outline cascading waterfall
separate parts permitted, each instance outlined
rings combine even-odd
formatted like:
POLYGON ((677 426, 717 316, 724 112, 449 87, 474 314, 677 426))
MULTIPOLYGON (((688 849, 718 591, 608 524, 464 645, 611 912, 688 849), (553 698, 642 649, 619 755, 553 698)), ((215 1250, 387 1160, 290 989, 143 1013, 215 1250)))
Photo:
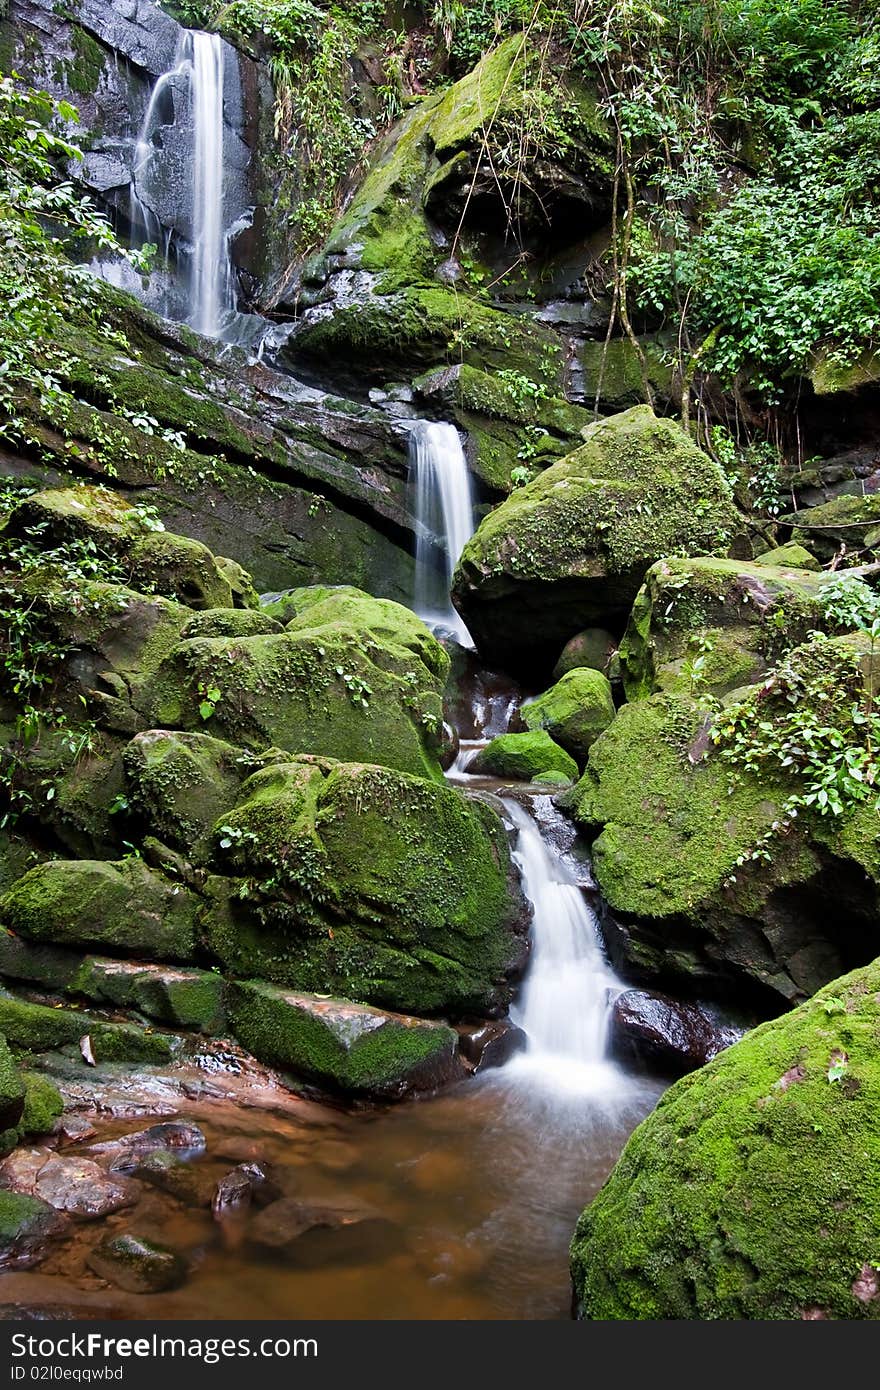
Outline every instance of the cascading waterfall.
POLYGON ((191 199, 191 262, 189 266, 186 319, 196 331, 208 337, 220 337, 225 321, 235 312, 235 296, 224 204, 224 44, 219 35, 186 30, 181 33, 172 67, 158 78, 147 107, 136 144, 131 197, 131 219, 134 238, 158 243, 168 255, 171 234, 151 207, 149 193, 153 181, 163 178, 161 139, 156 139, 160 127, 175 120, 174 93, 185 83, 187 91, 187 128, 189 139, 188 177, 180 195, 191 199))
POLYGON ((593 1094, 620 1086, 620 1072, 606 1061, 606 1043, 613 998, 623 989, 605 960, 594 915, 565 865, 554 855, 531 816, 518 802, 505 798, 505 808, 519 835, 514 856, 522 875, 524 890, 534 909, 532 954, 519 1005, 510 1014, 527 1035, 527 1052, 511 1065, 524 1067, 560 1089, 593 1094))
POLYGON ((415 492, 415 513, 417 529, 414 609, 429 625, 450 630, 459 641, 469 644, 470 640, 461 618, 452 607, 450 593, 454 571, 464 547, 474 531, 474 510, 471 480, 458 431, 451 424, 420 421, 411 430, 409 448, 410 476, 415 492))

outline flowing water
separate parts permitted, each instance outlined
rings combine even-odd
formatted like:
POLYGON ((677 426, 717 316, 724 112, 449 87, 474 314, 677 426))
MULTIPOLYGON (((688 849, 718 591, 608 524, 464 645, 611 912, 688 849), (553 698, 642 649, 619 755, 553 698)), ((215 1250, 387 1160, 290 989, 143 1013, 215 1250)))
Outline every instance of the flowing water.
POLYGON ((164 312, 184 318, 198 333, 217 338, 235 318, 236 299, 228 241, 236 229, 228 225, 224 195, 224 128, 223 109, 226 55, 230 51, 219 35, 185 30, 181 34, 172 67, 156 80, 142 123, 135 148, 131 194, 132 239, 139 246, 152 241, 168 260, 172 247, 172 229, 163 223, 157 209, 167 202, 169 188, 174 189, 183 206, 189 208, 189 241, 183 306, 174 304, 174 288, 167 290, 164 312), (184 131, 185 169, 171 169, 162 129, 176 124, 184 131))
POLYGON ((471 481, 460 437, 452 424, 418 421, 411 430, 409 450, 411 486, 413 490, 416 528, 416 571, 414 609, 431 628, 448 633, 467 646, 471 643, 462 619, 453 608, 450 597, 453 575, 461 553, 474 531, 474 505, 471 481))

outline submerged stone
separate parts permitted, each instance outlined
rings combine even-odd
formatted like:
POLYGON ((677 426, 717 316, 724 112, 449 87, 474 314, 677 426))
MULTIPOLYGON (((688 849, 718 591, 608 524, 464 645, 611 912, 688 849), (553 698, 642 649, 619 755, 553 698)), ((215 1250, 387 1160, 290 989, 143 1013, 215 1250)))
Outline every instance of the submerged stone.
POLYGON ((45 1202, 37 1198, 3 1189, 0 1193, 0 1269, 28 1268, 36 1264, 48 1254, 50 1241, 64 1232, 65 1219, 45 1202))
POLYGON ((169 1248, 132 1233, 125 1233, 105 1240, 89 1253, 87 1260, 89 1268, 100 1277, 126 1291, 134 1293, 156 1293, 179 1287, 186 1277, 187 1267, 182 1257, 169 1248))

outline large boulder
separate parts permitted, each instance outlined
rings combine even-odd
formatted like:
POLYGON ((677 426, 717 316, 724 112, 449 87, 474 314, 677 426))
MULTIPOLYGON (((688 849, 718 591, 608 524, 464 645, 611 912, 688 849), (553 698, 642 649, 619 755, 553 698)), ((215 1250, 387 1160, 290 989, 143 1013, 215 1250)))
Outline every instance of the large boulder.
POLYGON ((590 747, 615 718, 615 709, 609 680, 599 671, 584 667, 574 669, 563 675, 553 687, 523 707, 521 714, 526 727, 531 731, 544 730, 582 766, 586 760, 590 747))
POLYGON ((200 732, 185 733, 165 730, 148 730, 137 735, 126 747, 123 756, 129 810, 163 843, 186 853, 189 862, 200 863, 209 856, 212 827, 225 808, 234 802, 241 782, 252 768, 242 749, 200 732))
POLYGON ((233 975, 256 976, 316 993, 327 992, 410 1013, 483 1013, 504 1010, 524 961, 526 915, 518 887, 513 882, 507 837, 497 813, 478 800, 470 801, 450 786, 374 766, 303 760, 266 768, 244 783, 239 803, 217 823, 215 863, 229 878, 212 877, 207 888, 214 901, 205 922, 209 947, 233 975))
POLYGON ((763 678, 784 652, 806 640, 810 631, 824 627, 825 619, 819 597, 823 585, 835 577, 798 569, 713 558, 666 558, 652 566, 637 596, 618 654, 627 698, 633 700, 660 690, 676 693, 720 696, 763 678))
POLYGON ((442 729, 442 696, 450 661, 439 643, 410 611, 390 601, 374 599, 358 590, 318 588, 296 592, 274 607, 286 616, 284 631, 245 636, 197 636, 179 641, 155 674, 145 698, 152 724, 189 731, 209 728, 212 735, 249 749, 281 748, 292 754, 304 753, 378 763, 404 771, 440 778, 438 754, 442 729))
POLYGON ((117 562, 120 581, 140 591, 159 594, 195 609, 232 608, 233 600, 232 588, 213 555, 201 542, 169 533, 141 508, 130 504, 118 495, 103 488, 80 487, 48 490, 27 497, 13 509, 4 526, 4 535, 25 538, 48 549, 73 542, 87 542, 98 553, 117 562))
POLYGON ((260 1059, 281 1066, 305 1080, 336 1092, 373 1099, 397 1099, 417 1091, 429 1090, 465 1074, 458 1056, 458 1034, 445 1024, 387 1012, 348 1001, 286 990, 258 981, 246 981, 230 987, 231 1020, 239 1040, 260 1059))
POLYGON ((551 669, 566 641, 587 626, 615 626, 623 622, 650 565, 669 553, 702 554, 727 550, 738 523, 725 478, 717 464, 695 446, 676 422, 658 418, 644 405, 587 427, 583 446, 542 473, 489 514, 465 548, 455 579, 453 598, 486 661, 527 674, 551 669))
POLYGON ((678 1082, 636 1131, 603 1189, 580 1218, 572 1246, 572 1275, 578 1316, 592 1319, 859 1319, 880 1317, 880 1277, 876 1268, 877 1192, 880 1181, 880 1061, 876 1044, 880 1022, 880 961, 836 981, 792 1013, 756 1029, 700 1071, 678 1082))
POLYGON ((880 904, 880 857, 875 810, 870 797, 837 816, 802 813, 794 820, 785 808, 802 785, 782 759, 798 743, 789 726, 794 702, 806 698, 814 723, 839 722, 845 743, 865 736, 851 723, 853 706, 864 699, 864 668, 871 662, 868 638, 845 637, 807 643, 749 696, 746 704, 718 716, 685 696, 658 695, 626 705, 591 750, 586 774, 564 799, 578 824, 593 838, 593 866, 604 904, 609 949, 624 973, 642 982, 669 981, 693 990, 749 992, 766 1008, 812 993, 836 975, 871 958, 877 950, 875 918, 880 904), (756 758, 750 766, 730 763, 712 737, 738 712, 742 727, 771 740, 776 729, 780 754, 756 758))
POLYGON ((123 955, 135 954, 150 959, 189 960, 194 952, 197 899, 179 883, 174 883, 152 869, 140 858, 135 857, 118 862, 53 860, 33 867, 0 898, 0 921, 18 935, 30 941, 55 945, 101 947, 123 955))

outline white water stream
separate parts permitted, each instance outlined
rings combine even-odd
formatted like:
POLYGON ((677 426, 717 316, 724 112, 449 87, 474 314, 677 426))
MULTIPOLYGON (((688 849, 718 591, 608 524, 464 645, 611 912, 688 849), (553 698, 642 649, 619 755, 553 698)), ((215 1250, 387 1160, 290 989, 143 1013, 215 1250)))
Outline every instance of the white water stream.
POLYGON ((219 35, 196 31, 182 31, 171 69, 158 78, 148 104, 136 144, 131 197, 131 219, 134 236, 157 243, 168 257, 170 233, 161 224, 149 201, 150 186, 164 178, 161 137, 157 140, 158 129, 167 122, 167 104, 181 83, 187 84, 187 129, 189 136, 189 179, 180 196, 192 199, 191 224, 192 245, 187 280, 187 323, 204 336, 218 338, 235 312, 235 291, 229 248, 230 229, 227 225, 224 203, 224 121, 223 117, 225 46, 219 35))
POLYGON ((409 443, 410 477, 415 493, 415 514, 417 531, 414 609, 429 626, 447 631, 465 645, 470 645, 470 638, 461 618, 453 608, 450 597, 453 575, 461 553, 474 531, 474 503, 470 476, 458 430, 451 424, 420 421, 413 426, 409 443))

